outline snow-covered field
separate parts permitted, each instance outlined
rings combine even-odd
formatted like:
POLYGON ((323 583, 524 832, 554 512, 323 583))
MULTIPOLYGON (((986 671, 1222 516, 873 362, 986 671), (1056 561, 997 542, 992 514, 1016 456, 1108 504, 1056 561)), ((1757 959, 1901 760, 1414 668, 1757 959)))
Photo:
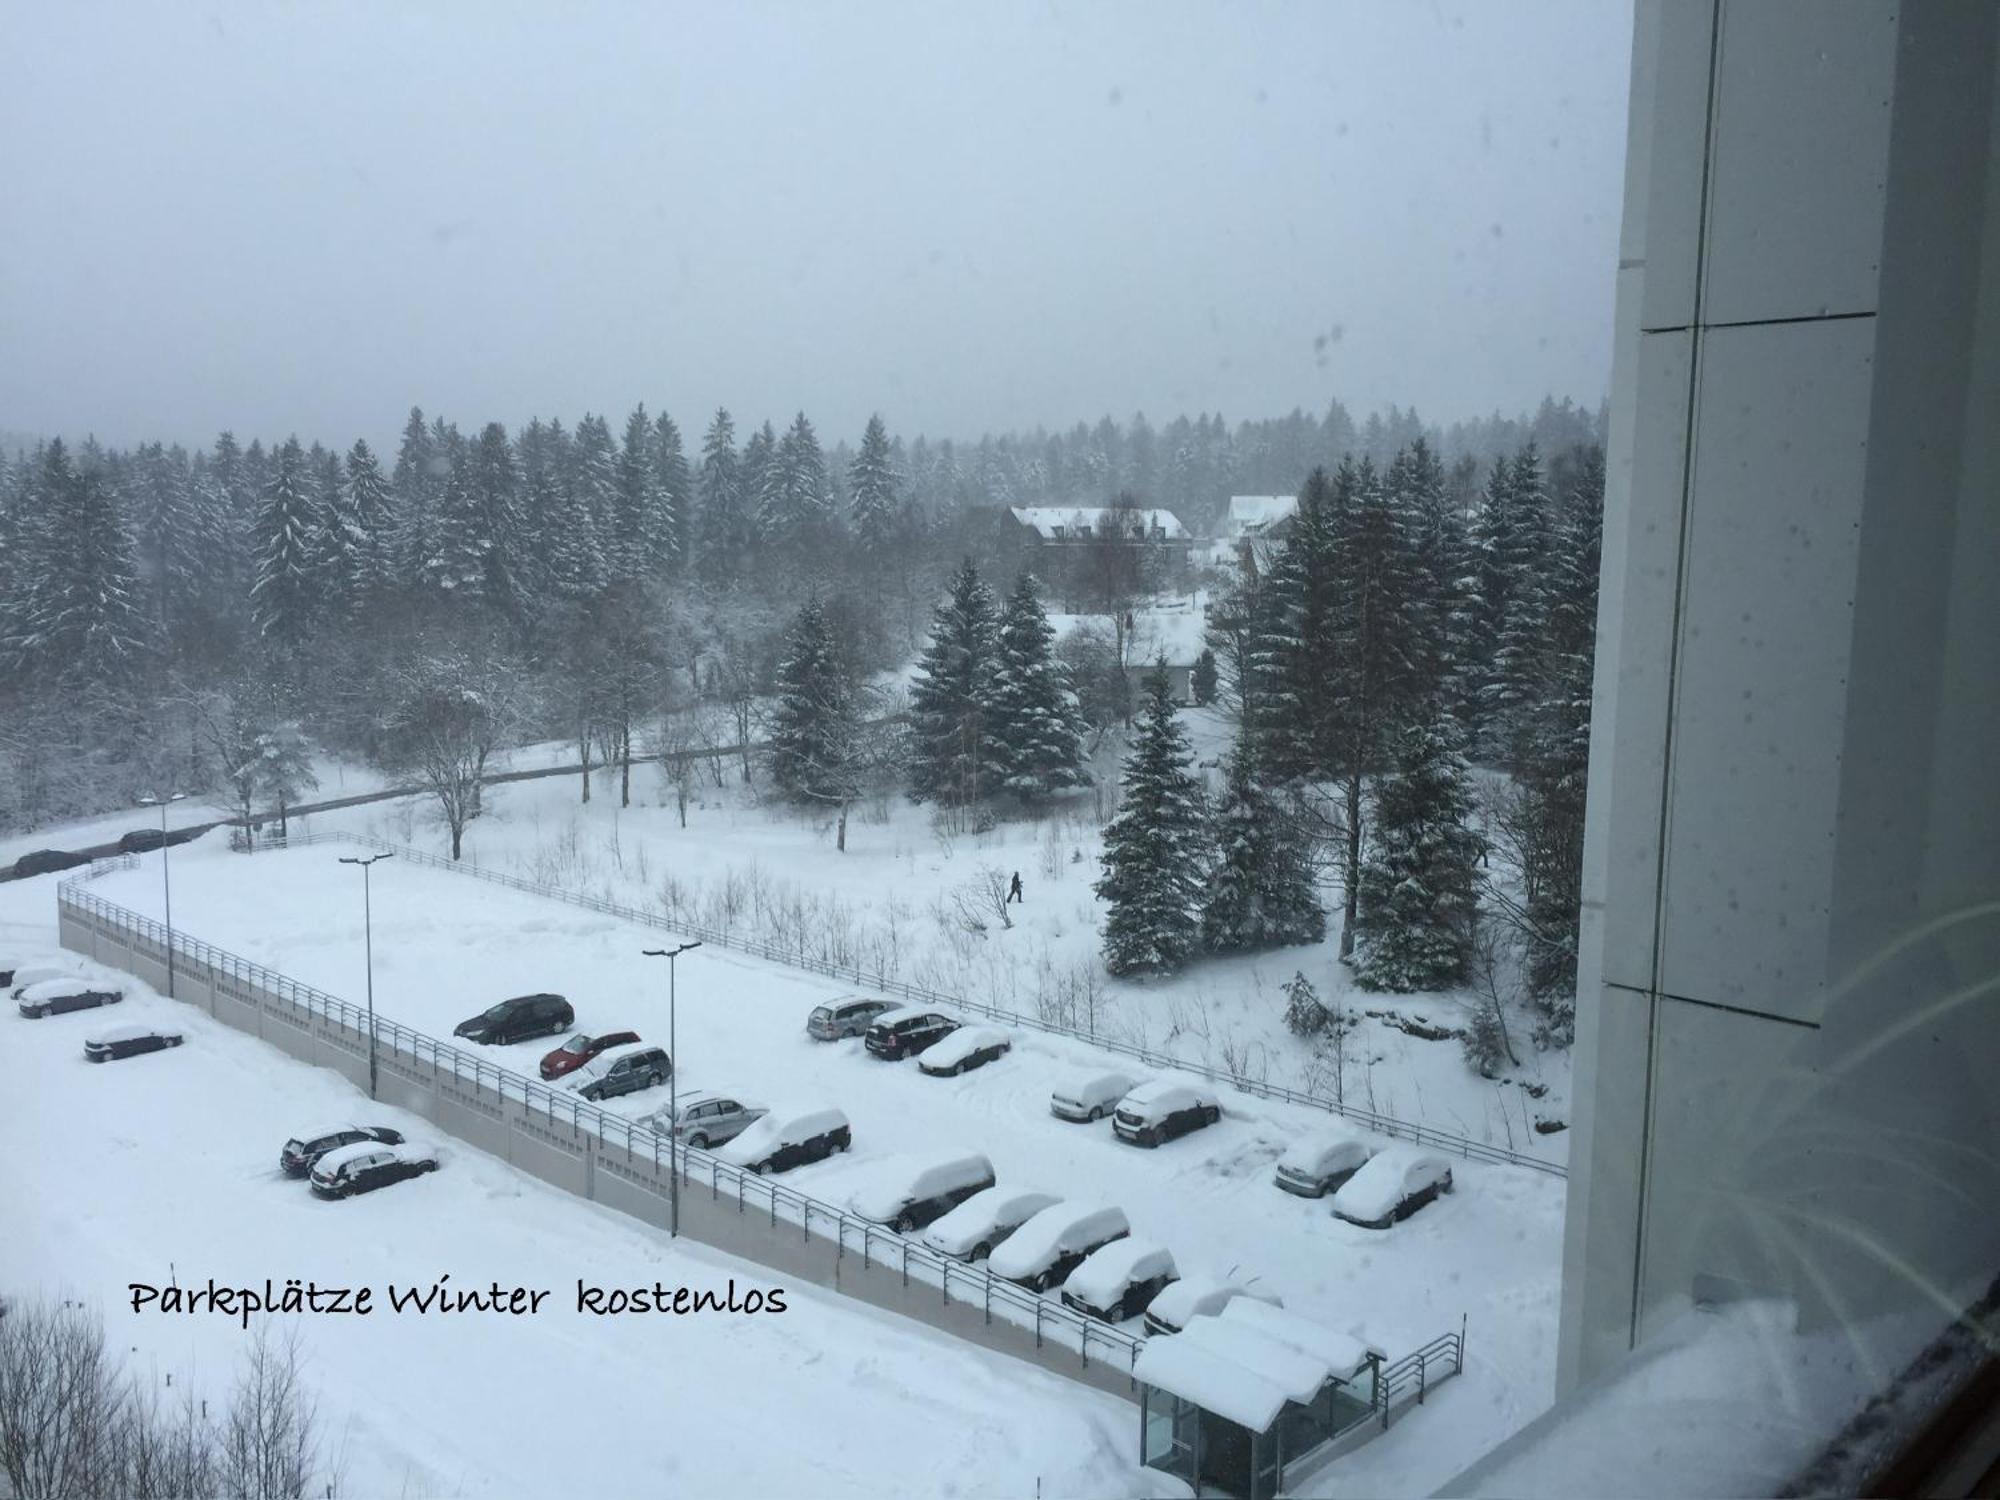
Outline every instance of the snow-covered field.
MULTIPOLYGON (((615 777, 596 776, 592 802, 581 804, 577 778, 564 776, 488 788, 485 814, 466 829, 465 860, 562 889, 804 945, 864 968, 1029 1015, 1053 1001, 1072 1024, 1239 1075, 1314 1093, 1332 1093, 1384 1114, 1559 1163, 1567 1160, 1568 1132, 1539 1133, 1535 1125, 1569 1120, 1568 1054, 1541 1054, 1527 1044, 1527 1019, 1514 1017, 1521 1065, 1499 1081, 1482 1080, 1466 1066, 1457 1039, 1428 1040, 1403 1028, 1456 1029, 1468 1021, 1469 994, 1396 996, 1359 992, 1338 960, 1339 892, 1328 888, 1329 932, 1322 945, 1201 961, 1170 979, 1114 980, 1104 975, 1097 951, 1102 908, 1095 895, 1101 811, 1110 807, 1118 760, 1108 745, 1097 766, 1104 796, 1088 791, 1039 820, 1003 821, 984 833, 939 831, 932 810, 893 795, 853 809, 844 853, 836 849, 832 823, 759 801, 728 762, 720 788, 706 776, 691 788, 687 827, 680 827, 673 790, 657 766, 634 767, 632 807, 618 807, 615 777), (1345 1008, 1358 1022, 1339 1061, 1321 1054, 1285 1029, 1283 984, 1303 971, 1327 1005, 1345 1008), (1022 874, 1026 901, 1007 907, 1009 925, 974 903, 975 933, 960 908, 985 871, 1022 874)), ((450 844, 424 799, 418 797, 313 815, 294 826, 349 829, 445 855, 450 844)), ((1183 714, 1199 760, 1213 765, 1225 754, 1232 726, 1217 712, 1190 709, 1183 714)))
MULTIPOLYGON (((131 1313, 127 1283, 254 1286, 292 1276, 375 1290, 376 1313, 298 1317, 306 1374, 349 1495, 782 1494, 1143 1495, 1130 1404, 814 1288, 787 1286, 784 1314, 601 1317, 575 1311, 574 1285, 768 1288, 780 1282, 762 1268, 685 1243, 571 1197, 446 1137, 441 1171, 349 1202, 324 1203, 276 1170, 277 1148, 299 1129, 359 1116, 425 1136, 421 1119, 368 1105, 342 1077, 303 1065, 190 1009, 144 992, 111 1013, 123 1020, 170 1013, 189 1035, 183 1048, 97 1067, 82 1060, 81 1041, 107 1023, 102 1012, 0 1023, 7 1078, 0 1158, 0 1291, 17 1300, 76 1298, 103 1307, 108 1345, 141 1380, 226 1397, 247 1337, 232 1317, 131 1313), (552 1288, 539 1315, 392 1313, 384 1305, 387 1286, 427 1285, 448 1272, 453 1285, 552 1288)), ((42 958, 53 932, 53 880, 0 888, 0 942, 42 958)))
MULTIPOLYGON (((1333 1221, 1325 1204, 1294 1199, 1270 1185, 1271 1165, 1287 1143, 1327 1117, 1226 1090, 1224 1123, 1151 1153, 1117 1145, 1107 1125, 1066 1126, 1047 1115, 1049 1087, 1070 1069, 1114 1061, 1086 1045, 1023 1031, 1010 1057, 954 1081, 867 1058, 858 1041, 816 1046, 802 1035, 805 1012, 838 989, 810 976, 710 948, 682 960, 678 1025, 683 1087, 727 1090, 767 1103, 835 1101, 854 1121, 853 1153, 792 1175, 800 1189, 837 1202, 900 1154, 970 1149, 989 1155, 1003 1183, 1120 1203, 1139 1234, 1165 1242, 1184 1272, 1256 1274, 1292 1306, 1400 1353, 1468 1319, 1469 1372, 1437 1401, 1325 1477, 1332 1489, 1419 1491, 1441 1481, 1544 1405, 1551 1393, 1563 1184, 1538 1173, 1458 1163, 1458 1191, 1392 1231, 1376 1234, 1333 1221)), ((377 867, 375 889, 376 999, 385 1015, 438 1035, 499 997, 547 987, 568 994, 586 1031, 629 1026, 664 1041, 665 974, 638 949, 658 945, 662 933, 447 874, 393 863, 377 867)), ((175 923, 186 931, 339 994, 358 998, 363 983, 360 898, 335 846, 232 856, 214 835, 173 853, 175 923)), ((134 869, 97 880, 92 889, 130 909, 158 914, 158 855, 134 869)), ((53 878, 0 888, 0 910, 53 906, 53 878)), ((612 1103, 635 1115, 664 1101, 649 1092, 612 1103)), ((504 1049, 527 1072, 547 1043, 504 1049)))

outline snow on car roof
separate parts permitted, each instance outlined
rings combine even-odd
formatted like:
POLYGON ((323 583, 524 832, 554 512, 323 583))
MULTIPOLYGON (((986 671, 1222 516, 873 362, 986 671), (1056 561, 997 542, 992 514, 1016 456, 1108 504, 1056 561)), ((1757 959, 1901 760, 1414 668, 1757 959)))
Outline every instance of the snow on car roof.
POLYGON ((178 1029, 141 1023, 133 1023, 108 1029, 88 1039, 91 1043, 108 1043, 132 1040, 156 1035, 175 1036, 180 1034, 178 1029))
POLYGON ((1131 1282, 1162 1274, 1174 1274, 1176 1270, 1171 1253, 1156 1242, 1127 1236, 1102 1247, 1085 1259, 1064 1282, 1064 1290, 1095 1307, 1103 1308, 1116 1301, 1131 1282))
POLYGON ((1370 1159, 1335 1194, 1332 1205, 1335 1211, 1366 1220, 1378 1219, 1387 1215, 1405 1195, 1408 1173, 1421 1166, 1435 1166, 1440 1172, 1446 1168, 1442 1158, 1433 1153, 1414 1146, 1391 1146, 1370 1159))
POLYGON ((1315 1320, 1277 1307, 1254 1296, 1240 1296, 1230 1301, 1218 1315, 1223 1322, 1250 1327, 1279 1342, 1288 1343, 1327 1364, 1337 1378, 1348 1381, 1367 1364, 1375 1350, 1361 1338, 1331 1328, 1315 1320))
POLYGON ((716 1153, 722 1160, 737 1165, 746 1165, 778 1146, 800 1143, 815 1136, 848 1126, 848 1120, 838 1108, 817 1107, 805 1110, 773 1110, 757 1120, 716 1153))
POLYGON ((997 1185, 974 1194, 934 1222, 924 1237, 928 1242, 958 1248, 961 1235, 969 1245, 999 1222, 1018 1223, 1060 1202, 1055 1195, 1037 1190, 1025 1190, 997 1185))
POLYGON ((654 1048, 655 1044, 638 1041, 614 1045, 599 1051, 588 1061, 572 1071, 570 1078, 600 1077, 621 1058, 637 1052, 654 1048))
MULTIPOLYGON (((36 1001, 55 998, 87 991, 97 987, 91 981, 77 977, 66 977, 30 983, 19 995, 22 1000, 36 1001)), ((115 989, 115 986, 104 986, 108 989, 115 989)))
POLYGON ((937 1013, 934 1007, 925 1005, 899 1007, 883 1013, 877 1017, 874 1024, 879 1025, 891 1025, 937 1013))
POLYGON ((1273 1305, 1283 1305, 1274 1293, 1249 1288, 1218 1277, 1197 1275, 1180 1278, 1165 1288, 1152 1300, 1147 1309, 1150 1314, 1179 1328, 1196 1315, 1217 1313, 1237 1297, 1259 1298, 1273 1305))
POLYGON ((1121 1096, 1134 1090, 1137 1081, 1130 1075, 1116 1069, 1076 1075, 1056 1089, 1061 1096, 1095 1098, 1114 1091, 1121 1096))
POLYGON ((1092 1220, 1103 1220, 1106 1228, 1125 1225, 1122 1210, 1100 1203, 1059 1202, 1032 1217, 994 1252, 990 1264, 995 1273, 1003 1276, 1028 1273, 1039 1269, 1052 1258, 1067 1237, 1093 1225, 1092 1220))
POLYGON ((1160 1079, 1143 1084, 1130 1091, 1122 1102, 1144 1107, 1163 1104, 1186 1102, 1213 1103, 1216 1096, 1209 1090, 1190 1084, 1168 1079, 1160 1079))
POLYGON ((1313 1173, 1327 1170, 1332 1160, 1358 1149, 1366 1153, 1373 1143, 1352 1128, 1334 1127, 1313 1132, 1297 1140, 1279 1159, 1278 1167, 1313 1173))
POLYGON ((393 1151, 392 1147, 384 1143, 370 1140, 339 1147, 320 1157, 314 1168, 315 1174, 331 1174, 349 1162, 374 1153, 393 1151))
POLYGON ((984 1177, 990 1180, 994 1172, 990 1162, 984 1155, 969 1153, 940 1158, 910 1158, 882 1163, 869 1181, 851 1195, 850 1202, 856 1212, 866 1217, 884 1221, 901 1211, 913 1199, 929 1197, 958 1188, 984 1177))
POLYGON ((1010 1034, 998 1028, 987 1026, 972 1025, 961 1027, 946 1037, 933 1044, 920 1055, 920 1061, 925 1058, 940 1060, 963 1056, 974 1050, 998 1042, 1011 1042, 1010 1034))

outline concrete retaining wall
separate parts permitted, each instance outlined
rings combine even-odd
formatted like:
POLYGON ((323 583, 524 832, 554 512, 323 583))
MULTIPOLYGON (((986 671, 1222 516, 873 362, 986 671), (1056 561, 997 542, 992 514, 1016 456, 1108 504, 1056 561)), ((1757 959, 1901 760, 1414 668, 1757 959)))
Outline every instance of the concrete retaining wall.
MULTIPOLYGON (((700 1153, 682 1161, 680 1231, 687 1238, 746 1259, 787 1280, 821 1286, 1128 1399, 1137 1399, 1123 1348, 1095 1348, 1087 1355, 991 1311, 982 1278, 972 1271, 942 1287, 905 1272, 902 1239, 879 1231, 862 1238, 831 1215, 807 1212, 805 1225, 758 1203, 741 1203, 734 1184, 710 1181, 700 1153)), ((401 1048, 393 1037, 377 1037, 378 1099, 418 1114, 439 1130, 515 1165, 550 1184, 665 1230, 671 1221, 671 1167, 652 1155, 600 1138, 587 1126, 501 1092, 490 1079, 453 1075, 439 1058, 401 1048)), ((368 1082, 367 1029, 316 1013, 237 974, 176 954, 174 997, 311 1065, 333 1068, 365 1092, 368 1082)), ((166 990, 164 952, 158 942, 108 916, 59 903, 61 945, 166 990)))

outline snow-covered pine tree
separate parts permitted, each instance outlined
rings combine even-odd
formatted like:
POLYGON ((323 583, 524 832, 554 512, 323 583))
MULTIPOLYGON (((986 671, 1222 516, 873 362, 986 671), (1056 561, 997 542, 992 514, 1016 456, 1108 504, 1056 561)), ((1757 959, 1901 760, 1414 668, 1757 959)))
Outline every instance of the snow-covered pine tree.
POLYGON ((1198 706, 1209 706, 1214 702, 1218 689, 1218 666, 1213 648, 1204 647, 1194 663, 1190 678, 1190 690, 1194 703, 1198 706))
POLYGON ((319 785, 312 764, 312 749, 308 739, 296 721, 285 720, 274 723, 256 735, 256 767, 254 783, 258 793, 268 799, 278 814, 280 839, 286 836, 289 810, 304 794, 319 785))
POLYGON ((782 477, 778 461, 778 437, 768 418, 745 442, 740 461, 743 500, 749 541, 754 545, 767 543, 772 539, 766 520, 782 513, 782 477))
POLYGON ((1110 973, 1173 972, 1181 968, 1199 944, 1206 877, 1212 854, 1201 789, 1192 771, 1193 754, 1177 718, 1163 657, 1148 676, 1134 742, 1123 764, 1120 808, 1103 833, 1102 875, 1093 889, 1109 905, 1102 932, 1102 954, 1110 973))
POLYGON ((787 635, 785 653, 778 670, 778 696, 771 738, 771 767, 774 782, 794 801, 844 809, 857 794, 856 717, 851 683, 834 634, 816 598, 801 608, 787 635))
POLYGON ((9 636, 0 646, 0 657, 24 679, 64 687, 116 688, 130 684, 150 655, 153 639, 143 610, 134 546, 109 485, 99 470, 73 465, 61 440, 55 439, 43 451, 28 505, 41 514, 26 527, 31 573, 17 598, 9 636))
POLYGON ((776 446, 773 461, 760 495, 759 524, 766 544, 799 550, 813 548, 826 538, 828 479, 824 455, 808 418, 801 412, 776 446))
POLYGON ((1325 914, 1318 900, 1310 839, 1302 820, 1262 783, 1255 761, 1254 741, 1240 733, 1228 766, 1225 792, 1212 820, 1218 855, 1207 885, 1201 921, 1203 947, 1222 952, 1320 942, 1325 936, 1325 914))
POLYGON ((694 499, 692 477, 679 427, 664 410, 654 421, 654 470, 660 502, 649 514, 644 536, 649 561, 656 571, 684 563, 689 556, 689 520, 694 499))
POLYGON ((360 602, 352 589, 360 570, 361 539, 359 525, 350 514, 340 457, 316 442, 308 453, 307 463, 319 527, 312 557, 311 590, 328 619, 345 618, 360 602))
POLYGON ((749 544, 741 466, 735 446, 733 419, 726 408, 718 408, 703 438, 701 470, 698 483, 695 545, 700 573, 707 578, 726 578, 740 568, 749 544))
POLYGON ((611 566, 616 524, 618 454, 607 422, 602 416, 587 414, 577 423, 568 451, 568 470, 564 477, 576 503, 588 511, 608 570, 611 566))
POLYGON ((504 426, 496 421, 486 424, 471 451, 470 476, 474 509, 485 544, 480 592, 492 605, 518 619, 523 603, 523 577, 529 570, 523 561, 523 525, 519 469, 504 426))
POLYGON ((1087 784, 1090 779, 1083 765, 1080 713, 1066 667, 1053 653, 1055 637, 1030 574, 1020 574, 1000 619, 987 732, 1001 787, 1033 804, 1055 792, 1087 784))
POLYGON ((614 528, 605 536, 607 556, 614 577, 623 582, 647 577, 655 560, 652 548, 667 532, 658 513, 663 503, 654 463, 653 429, 642 403, 629 414, 617 467, 614 528))
POLYGON ((1356 978, 1366 988, 1402 992, 1445 989, 1466 981, 1477 913, 1478 869, 1485 843, 1473 827, 1470 776, 1453 719, 1437 709, 1404 735, 1393 771, 1374 785, 1371 850, 1362 868, 1356 922, 1360 938, 1356 978))
POLYGON ((279 447, 252 537, 255 574, 251 595, 253 618, 260 635, 282 648, 298 648, 309 640, 321 602, 315 589, 323 523, 306 454, 295 435, 279 447))
POLYGON ((1484 698, 1487 749, 1505 765, 1517 765, 1523 756, 1544 654, 1543 634, 1548 616, 1552 543, 1549 504, 1539 455, 1532 441, 1509 464, 1508 497, 1512 521, 1487 561, 1495 577, 1506 580, 1495 619, 1491 671, 1484 698))
POLYGON ((1324 469, 1314 469, 1301 491, 1293 529, 1256 592, 1254 616, 1248 624, 1244 666, 1246 715, 1256 742, 1257 759, 1265 774, 1279 781, 1328 775, 1337 755, 1338 704, 1329 667, 1339 624, 1339 581, 1334 485, 1324 469))
POLYGON ((974 804, 994 789, 996 774, 985 721, 991 704, 997 649, 997 633, 993 598, 969 556, 955 575, 948 596, 935 609, 929 641, 919 661, 910 692, 911 797, 950 806, 974 804))
POLYGON ((900 513, 890 442, 883 419, 876 413, 869 418, 859 450, 849 468, 850 516, 853 537, 865 552, 875 553, 889 545, 900 513))
POLYGON ((1583 453, 1562 499, 1547 575, 1546 608, 1537 679, 1525 719, 1517 781, 1521 801, 1513 816, 1526 898, 1518 927, 1525 942, 1524 985, 1538 1012, 1537 1041, 1544 1045, 1568 1046, 1573 1034, 1584 815, 1592 699, 1595 629, 1604 478, 1603 450, 1594 446, 1583 453))
POLYGON ((390 483, 366 440, 356 440, 345 459, 345 512, 355 531, 354 573, 349 582, 350 595, 358 600, 382 599, 393 586, 394 574, 392 543, 395 530, 395 502, 390 483))

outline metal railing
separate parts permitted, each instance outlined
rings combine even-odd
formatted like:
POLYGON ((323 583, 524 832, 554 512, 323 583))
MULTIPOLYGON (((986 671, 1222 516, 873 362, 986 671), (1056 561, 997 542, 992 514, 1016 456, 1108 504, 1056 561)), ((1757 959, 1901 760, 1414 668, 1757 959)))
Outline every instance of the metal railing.
MULTIPOLYGON (((833 1242, 837 1256, 859 1253, 865 1265, 892 1265, 908 1283, 936 1285, 943 1303, 978 1303, 988 1323, 996 1316, 1034 1332, 1038 1348, 1046 1339, 1077 1351, 1087 1367, 1093 1355, 1129 1373, 1142 1341, 993 1275, 982 1266, 959 1262, 841 1209, 683 1144, 679 1151, 684 1192, 705 1186, 714 1200, 732 1199, 739 1212, 766 1214, 774 1231, 781 1223, 833 1242)), ((376 1044, 392 1059, 410 1059, 460 1083, 472 1083, 547 1119, 650 1162, 656 1173, 671 1173, 671 1149, 665 1137, 629 1119, 604 1112, 568 1090, 557 1090, 376 1014, 376 1044)), ((360 1007, 177 930, 171 938, 178 972, 226 998, 261 1007, 269 1003, 348 1028, 366 1039, 369 1019, 360 1007)), ((92 878, 137 862, 101 861, 58 885, 59 910, 65 917, 99 929, 128 948, 164 963, 167 935, 164 925, 77 887, 92 878)))
POLYGON ((1442 1335, 1381 1369, 1377 1377, 1375 1406, 1382 1426, 1388 1425, 1392 1408, 1409 1398, 1412 1390, 1417 1404, 1422 1404, 1431 1388, 1462 1372, 1464 1360, 1464 1327, 1459 1331, 1442 1335))
POLYGON ((1566 1179, 1567 1167, 1560 1163, 1400 1119, 1341 1100, 1231 1073, 1033 1015, 1009 1010, 820 958, 801 949, 771 944, 734 931, 676 919, 644 909, 533 882, 519 877, 343 830, 323 830, 265 843, 266 850, 332 843, 354 844, 394 854, 399 860, 473 878, 658 929, 662 929, 790 967, 800 968, 911 1002, 968 1012, 1109 1050, 1154 1068, 1179 1070, 1262 1097, 1322 1110, 1341 1116, 1382 1135, 1449 1152, 1469 1160, 1522 1167, 1566 1179))

